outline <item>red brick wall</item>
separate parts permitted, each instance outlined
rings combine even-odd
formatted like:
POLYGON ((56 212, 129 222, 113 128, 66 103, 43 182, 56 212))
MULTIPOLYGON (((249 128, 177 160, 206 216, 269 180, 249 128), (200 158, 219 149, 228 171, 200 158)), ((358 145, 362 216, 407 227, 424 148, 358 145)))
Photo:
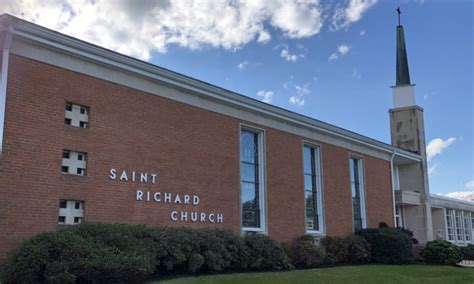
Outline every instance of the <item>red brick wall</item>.
MULTIPOLYGON (((10 61, 3 156, 0 160, 0 258, 27 237, 36 233, 57 228, 59 199, 85 200, 84 221, 92 221, 136 223, 158 226, 209 226, 240 231, 239 124, 243 121, 115 84, 17 56, 12 56, 10 61), (136 188, 144 190, 200 195, 200 206, 135 201, 136 188), (88 152, 87 177, 80 177, 61 174, 62 149, 88 152), (169 215, 172 210, 224 213, 224 223, 172 223, 169 215), (90 129, 83 129, 64 125, 64 107, 66 101, 90 107, 90 129), (156 184, 144 184, 109 180, 108 173, 111 168, 160 173, 156 184)), ((274 129, 258 126, 265 129, 268 225, 269 235, 282 242, 305 232, 302 162, 302 142, 304 138, 274 129)), ((349 150, 318 142, 322 151, 325 217, 328 235, 343 235, 352 231, 348 160, 349 150)), ((367 202, 369 225, 376 226, 380 220, 392 224, 389 162, 365 155, 367 202)))

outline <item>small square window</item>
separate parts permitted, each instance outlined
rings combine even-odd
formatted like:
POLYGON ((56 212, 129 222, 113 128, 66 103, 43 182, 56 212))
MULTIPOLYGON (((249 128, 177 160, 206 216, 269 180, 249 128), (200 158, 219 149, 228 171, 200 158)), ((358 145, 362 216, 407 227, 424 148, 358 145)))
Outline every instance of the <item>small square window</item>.
POLYGON ((88 126, 88 116, 89 108, 85 106, 75 104, 71 103, 66 103, 65 110, 65 124, 77 127, 83 128, 87 128, 88 126))
POLYGON ((63 150, 63 158, 65 159, 69 159, 70 157, 70 151, 68 150, 63 150))
POLYGON ((75 175, 85 175, 86 168, 87 164, 86 159, 87 161, 87 154, 83 152, 81 152, 63 149, 62 170, 62 172, 65 173, 75 175))
POLYGON ((58 223, 61 224, 66 224, 70 225, 77 224, 81 223, 83 218, 83 201, 69 200, 61 200, 60 205, 58 217, 58 223))

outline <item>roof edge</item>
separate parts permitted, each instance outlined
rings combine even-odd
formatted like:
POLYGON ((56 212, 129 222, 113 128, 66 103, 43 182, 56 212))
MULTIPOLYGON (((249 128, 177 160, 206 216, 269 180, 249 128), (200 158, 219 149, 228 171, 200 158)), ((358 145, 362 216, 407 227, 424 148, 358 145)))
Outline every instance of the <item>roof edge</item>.
POLYGON ((244 107, 252 111, 308 127, 373 148, 388 153, 395 153, 416 161, 420 161, 422 156, 354 132, 286 109, 268 104, 232 91, 155 65, 84 41, 52 30, 7 14, 2 14, 0 19, 6 18, 10 25, 14 26, 14 35, 53 48, 84 58, 131 72, 140 76, 144 76, 195 92, 205 97, 244 107))

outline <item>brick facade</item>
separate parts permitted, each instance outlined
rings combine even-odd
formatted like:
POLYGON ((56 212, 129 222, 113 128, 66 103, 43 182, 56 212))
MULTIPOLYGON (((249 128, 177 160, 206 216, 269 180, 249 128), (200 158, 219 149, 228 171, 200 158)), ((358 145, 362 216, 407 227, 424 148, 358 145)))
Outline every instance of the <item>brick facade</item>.
MULTIPOLYGON (((58 208, 60 199, 85 200, 84 221, 118 222, 162 226, 209 226, 240 231, 240 177, 239 136, 240 124, 255 125, 237 119, 116 84, 11 54, 8 83, 3 156, 0 160, 0 258, 26 238, 37 233, 58 228, 58 208), (135 201, 135 189, 144 191, 179 194, 198 194, 200 198, 199 206, 135 201), (60 172, 63 148, 87 153, 87 176, 64 175, 60 172), (224 223, 172 222, 169 215, 172 210, 216 212, 224 215, 224 223), (90 107, 89 128, 85 129, 64 125, 64 108, 66 101, 90 107), (133 170, 159 174, 156 184, 109 180, 108 175, 111 167, 129 172, 133 170)), ((356 153, 333 145, 312 141, 321 147, 325 226, 327 235, 344 235, 352 232, 352 214, 349 169, 349 154, 361 155, 364 163, 367 216, 368 226, 377 226, 380 221, 393 225, 390 161, 356 153)), ((268 234, 280 242, 305 233, 303 179, 302 142, 310 140, 277 129, 256 125, 265 130, 266 188, 268 234)))

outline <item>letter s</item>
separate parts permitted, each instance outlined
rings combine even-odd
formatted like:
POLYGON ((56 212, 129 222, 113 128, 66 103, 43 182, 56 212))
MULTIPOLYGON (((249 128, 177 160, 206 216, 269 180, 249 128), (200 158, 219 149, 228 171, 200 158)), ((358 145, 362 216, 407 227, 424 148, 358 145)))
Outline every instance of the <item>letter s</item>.
POLYGON ((110 171, 109 177, 111 180, 115 180, 116 178, 116 170, 115 168, 111 168, 110 171))

